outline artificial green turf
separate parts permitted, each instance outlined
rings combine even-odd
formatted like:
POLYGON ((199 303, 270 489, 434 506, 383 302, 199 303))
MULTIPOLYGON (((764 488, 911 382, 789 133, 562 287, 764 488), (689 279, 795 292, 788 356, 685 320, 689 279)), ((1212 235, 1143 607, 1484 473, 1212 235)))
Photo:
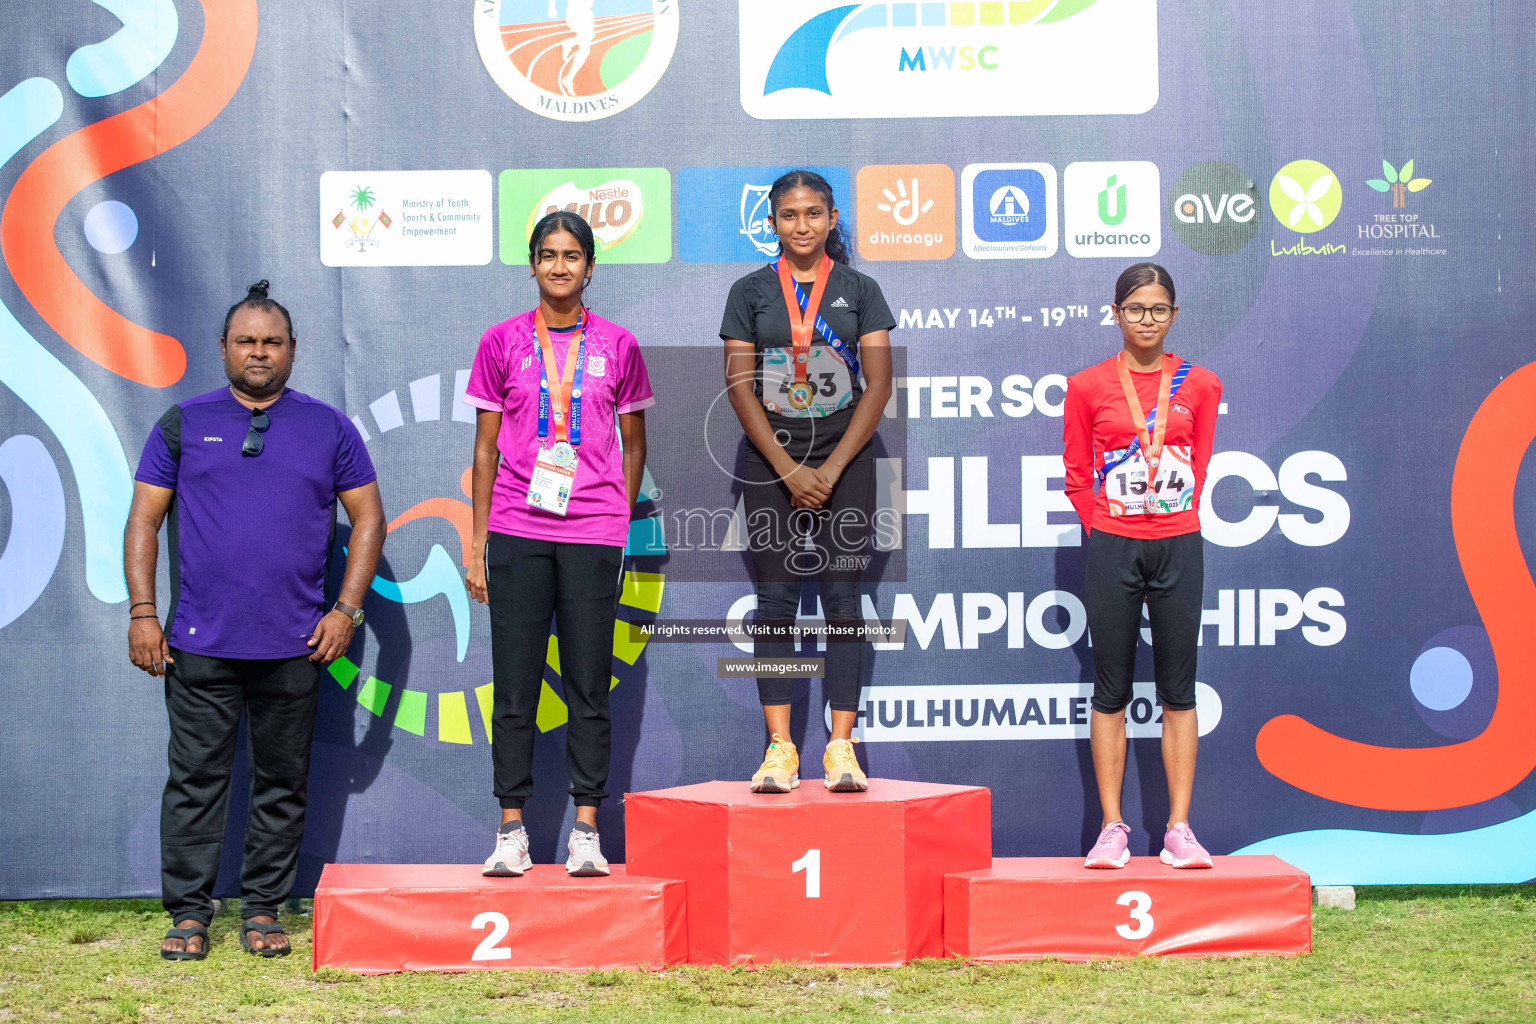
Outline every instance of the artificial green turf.
POLYGON ((1356 911, 1315 910, 1313 955, 1291 959, 1267 957, 1213 960, 1116 960, 1085 964, 1046 962, 988 966, 933 959, 897 969, 852 970, 777 966, 759 969, 679 968, 655 975, 613 971, 584 974, 479 973, 360 976, 336 970, 309 972, 309 918, 285 915, 296 953, 285 959, 252 958, 238 948, 238 920, 229 912, 215 919, 209 959, 199 963, 165 963, 156 952, 166 917, 151 901, 79 901, 0 903, 0 1021, 245 1021, 341 1022, 618 1021, 740 1021, 777 1018, 835 1021, 1137 1022, 1433 1022, 1536 1021, 1536 886, 1361 888, 1356 911))

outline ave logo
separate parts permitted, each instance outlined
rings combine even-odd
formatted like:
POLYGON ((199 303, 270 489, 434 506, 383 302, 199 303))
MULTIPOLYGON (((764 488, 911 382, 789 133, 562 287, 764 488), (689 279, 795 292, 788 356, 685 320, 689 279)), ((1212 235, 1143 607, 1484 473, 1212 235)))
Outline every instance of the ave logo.
POLYGON ((1229 163, 1213 161, 1198 164, 1184 171, 1174 183, 1170 211, 1172 229, 1181 242, 1189 248, 1206 255, 1227 255, 1246 247, 1257 231, 1261 201, 1256 182, 1243 170, 1229 163))

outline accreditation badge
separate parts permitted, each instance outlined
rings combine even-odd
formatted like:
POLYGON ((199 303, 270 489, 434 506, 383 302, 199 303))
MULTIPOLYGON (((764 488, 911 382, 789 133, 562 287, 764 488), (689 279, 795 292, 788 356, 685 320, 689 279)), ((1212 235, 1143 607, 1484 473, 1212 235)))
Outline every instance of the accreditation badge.
POLYGON ((573 489, 579 462, 573 447, 565 442, 558 442, 550 449, 540 448, 532 472, 526 502, 528 506, 562 516, 566 515, 568 503, 573 489))

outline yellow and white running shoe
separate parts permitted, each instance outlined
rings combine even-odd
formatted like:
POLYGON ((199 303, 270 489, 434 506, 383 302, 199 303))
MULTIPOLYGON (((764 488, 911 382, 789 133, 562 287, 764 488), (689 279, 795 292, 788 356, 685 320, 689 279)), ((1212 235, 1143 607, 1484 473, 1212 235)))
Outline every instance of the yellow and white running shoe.
POLYGON ((824 755, 824 785, 827 790, 835 792, 862 792, 868 790, 869 784, 866 775, 857 762, 852 741, 844 739, 833 739, 828 743, 824 755))
POLYGON ((751 791, 763 793, 786 793, 800 786, 798 750, 792 742, 775 733, 767 750, 762 764, 751 780, 751 791))

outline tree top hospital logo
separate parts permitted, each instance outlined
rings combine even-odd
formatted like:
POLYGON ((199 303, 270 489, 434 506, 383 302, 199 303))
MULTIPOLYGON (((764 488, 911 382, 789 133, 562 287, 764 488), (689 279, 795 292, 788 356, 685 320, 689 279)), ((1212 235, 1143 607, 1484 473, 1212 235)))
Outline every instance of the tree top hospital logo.
POLYGON ((840 3, 830 0, 739 0, 741 103, 751 117, 766 119, 940 117, 1136 114, 1152 109, 1158 98, 1157 0, 1024 0, 977 2, 840 3))
POLYGON ((477 47, 485 67, 500 88, 521 106, 545 117, 565 121, 593 121, 619 113, 640 100, 659 82, 674 55, 679 29, 678 0, 474 0, 474 24, 477 47))
POLYGON ((1269 195, 1271 209, 1277 221, 1291 230, 1304 234, 1322 230, 1334 221, 1341 209, 1343 197, 1338 178, 1330 168, 1320 162, 1304 159, 1290 162, 1280 169, 1271 183, 1269 195))

